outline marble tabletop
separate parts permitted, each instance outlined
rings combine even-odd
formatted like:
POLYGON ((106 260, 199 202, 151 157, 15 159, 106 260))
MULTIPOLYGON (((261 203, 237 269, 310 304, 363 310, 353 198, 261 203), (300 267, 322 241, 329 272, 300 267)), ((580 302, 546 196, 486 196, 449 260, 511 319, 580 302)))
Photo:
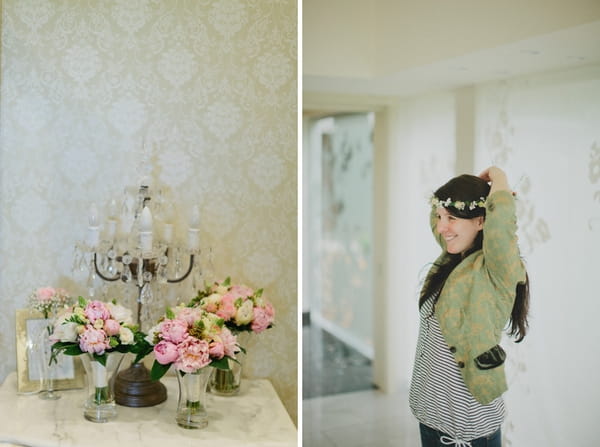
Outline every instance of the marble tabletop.
POLYGON ((0 388, 0 445, 5 442, 34 447, 101 447, 124 446, 164 447, 170 445, 181 447, 202 446, 231 447, 235 446, 286 447, 297 446, 297 430, 270 382, 266 380, 243 380, 240 395, 233 397, 223 397, 209 394, 207 406, 209 425, 202 430, 191 430, 180 428, 175 421, 177 394, 177 379, 173 376, 166 376, 161 380, 167 388, 168 396, 166 401, 154 407, 134 408, 118 406, 118 417, 113 421, 106 423, 94 423, 83 419, 84 390, 61 391, 61 398, 54 401, 41 400, 37 395, 18 395, 16 373, 12 372, 0 388))

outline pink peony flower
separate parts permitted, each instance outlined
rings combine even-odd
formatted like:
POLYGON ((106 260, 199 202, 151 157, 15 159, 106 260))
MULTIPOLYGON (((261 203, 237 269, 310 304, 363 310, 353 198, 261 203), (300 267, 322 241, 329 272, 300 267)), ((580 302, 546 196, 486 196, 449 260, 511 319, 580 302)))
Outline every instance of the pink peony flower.
POLYGON ((51 301, 54 296, 56 292, 54 288, 50 287, 45 287, 37 289, 37 297, 39 301, 51 301))
POLYGON ((234 303, 235 299, 232 294, 228 293, 222 297, 221 302, 219 308, 216 312, 217 315, 227 321, 234 317, 236 313, 236 309, 234 303))
POLYGON ((235 358, 235 354, 240 351, 240 348, 237 341, 237 338, 227 327, 223 327, 220 337, 224 348, 224 355, 229 356, 227 357, 235 358))
POLYGON ((92 325, 88 325, 80 335, 79 346, 82 351, 90 353, 96 353, 100 355, 104 354, 105 350, 110 348, 109 342, 108 338, 103 330, 95 329, 92 325))
POLYGON ((86 317, 92 324, 98 319, 106 320, 110 318, 110 313, 108 309, 104 303, 100 301, 90 301, 84 310, 84 314, 86 317))
POLYGON ((174 362, 176 369, 188 373, 192 373, 203 367, 209 365, 211 361, 209 354, 209 344, 204 340, 199 340, 193 337, 188 337, 185 341, 178 346, 177 349, 179 356, 175 363, 174 362))
POLYGON ((254 290, 244 285, 233 285, 230 290, 230 292, 234 298, 234 300, 238 298, 246 298, 253 295, 254 294, 254 290))
POLYGON ((178 307, 174 309, 177 320, 183 320, 190 328, 194 323, 194 322, 200 319, 202 315, 201 310, 196 308, 182 307, 178 307))
POLYGON ((120 333, 121 326, 120 325, 116 320, 112 319, 109 319, 104 322, 104 324, 103 328, 106 333, 108 336, 112 336, 116 335, 120 333))
POLYGON ((273 322, 274 316, 274 309, 270 303, 266 303, 265 307, 257 307, 253 309, 253 315, 254 317, 251 325, 251 329, 256 333, 260 333, 269 327, 269 325, 273 322))
POLYGON ((218 341, 212 341, 209 345, 209 353, 212 358, 221 359, 225 355, 223 343, 218 341))
POLYGON ((188 323, 182 319, 175 319, 173 320, 164 320, 160 325, 159 329, 162 335, 162 339, 173 343, 178 344, 182 342, 187 338, 188 334, 188 323))
POLYGON ((169 364, 176 361, 178 357, 178 352, 177 347, 175 344, 163 340, 156 344, 153 349, 156 360, 160 363, 164 365, 169 364))

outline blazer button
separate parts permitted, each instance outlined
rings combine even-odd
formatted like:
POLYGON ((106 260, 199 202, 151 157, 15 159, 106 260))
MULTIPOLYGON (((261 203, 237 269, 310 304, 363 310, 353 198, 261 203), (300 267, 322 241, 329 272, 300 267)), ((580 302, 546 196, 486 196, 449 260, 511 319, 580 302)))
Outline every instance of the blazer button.
POLYGON ((459 361, 457 365, 458 365, 458 367, 462 369, 462 368, 466 367, 465 366, 464 362, 460 361, 459 361))
POLYGON ((451 353, 455 353, 456 351, 456 347, 453 346, 452 345, 449 349, 451 353))

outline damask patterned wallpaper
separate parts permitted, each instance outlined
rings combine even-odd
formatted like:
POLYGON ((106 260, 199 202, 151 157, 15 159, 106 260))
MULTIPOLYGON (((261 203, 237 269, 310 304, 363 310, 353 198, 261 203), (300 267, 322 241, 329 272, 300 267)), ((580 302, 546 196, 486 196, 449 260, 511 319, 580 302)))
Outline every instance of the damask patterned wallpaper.
MULTIPOLYGON (((277 308, 276 327, 250 342, 246 375, 270 378, 294 421, 296 417, 297 377, 297 3, 292 0, 96 0, 69 2, 58 0, 4 0, 2 6, 2 54, 0 184, 0 286, 4 311, 0 315, 0 381, 15 367, 14 310, 23 307, 31 290, 42 285, 64 286, 77 294, 86 292, 81 278, 72 271, 74 243, 86 235, 88 209, 93 200, 102 206, 129 186, 137 186, 143 172, 150 173, 152 185, 160 188, 174 201, 182 218, 178 227, 185 228, 190 208, 196 203, 201 210, 203 247, 212 247, 214 276, 220 278, 230 275, 235 281, 262 288, 277 308)), ((187 298, 195 291, 186 283, 168 299, 187 298)))

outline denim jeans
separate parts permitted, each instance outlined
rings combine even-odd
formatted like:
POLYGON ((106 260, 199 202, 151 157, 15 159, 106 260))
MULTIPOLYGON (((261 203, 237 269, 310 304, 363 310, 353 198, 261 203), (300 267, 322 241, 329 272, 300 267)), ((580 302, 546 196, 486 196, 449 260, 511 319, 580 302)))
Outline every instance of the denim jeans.
POLYGON ((420 431, 422 447, 445 447, 449 446, 454 447, 465 447, 470 445, 472 447, 501 447, 501 430, 500 428, 495 432, 490 435, 471 440, 467 443, 455 442, 452 441, 452 437, 444 433, 428 427, 420 423, 420 431))

